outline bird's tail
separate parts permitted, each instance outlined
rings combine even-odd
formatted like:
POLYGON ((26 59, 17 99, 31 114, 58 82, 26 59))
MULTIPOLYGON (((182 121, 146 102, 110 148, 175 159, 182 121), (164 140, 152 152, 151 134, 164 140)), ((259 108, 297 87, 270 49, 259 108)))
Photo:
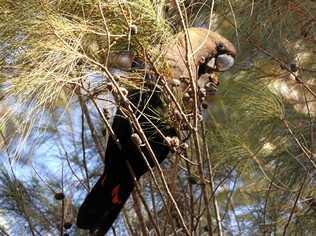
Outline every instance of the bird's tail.
POLYGON ((77 226, 82 229, 88 229, 93 231, 102 227, 102 231, 107 232, 110 228, 115 220, 118 216, 121 210, 133 189, 133 183, 117 183, 115 184, 111 181, 107 181, 106 177, 102 176, 95 185, 84 201, 79 210, 77 218, 77 226))

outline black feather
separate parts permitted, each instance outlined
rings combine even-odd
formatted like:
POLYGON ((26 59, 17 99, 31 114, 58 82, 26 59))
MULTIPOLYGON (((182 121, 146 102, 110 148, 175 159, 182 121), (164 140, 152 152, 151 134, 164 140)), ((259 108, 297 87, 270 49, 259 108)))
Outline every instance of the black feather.
MULTIPOLYGON (((128 119, 127 120, 119 110, 114 119, 112 128, 120 142, 121 148, 116 144, 115 140, 111 136, 109 139, 105 156, 105 165, 104 172, 84 201, 79 210, 77 218, 77 227, 84 229, 89 229, 93 231, 102 227, 103 232, 107 232, 117 217, 132 191, 134 187, 133 177, 128 168, 127 161, 138 179, 149 170, 139 149, 133 142, 131 138, 133 131, 132 125, 128 119)), ((129 100, 147 115, 148 119, 166 136, 176 136, 175 130, 159 117, 158 118, 156 112, 163 104, 158 92, 148 92, 132 91, 130 93, 129 100)), ((169 153, 169 147, 165 144, 163 139, 154 126, 142 115, 139 121, 159 162, 163 161, 169 153)), ((154 163, 145 147, 140 147, 151 166, 154 166, 154 163)), ((136 115, 141 114, 135 111, 136 115)))

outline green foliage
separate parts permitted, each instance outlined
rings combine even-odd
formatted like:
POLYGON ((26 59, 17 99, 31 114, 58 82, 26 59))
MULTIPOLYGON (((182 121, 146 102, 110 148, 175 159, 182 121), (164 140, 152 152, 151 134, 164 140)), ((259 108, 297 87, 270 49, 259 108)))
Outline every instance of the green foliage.
MULTIPOLYGON (((315 24, 311 22, 311 12, 316 6, 310 1, 237 1, 234 5, 234 11, 237 21, 240 46, 238 64, 235 68, 236 72, 230 75, 222 82, 218 100, 210 113, 211 117, 208 128, 208 134, 211 157, 216 175, 220 179, 233 169, 233 175, 228 175, 227 185, 231 187, 231 181, 239 181, 235 189, 220 193, 218 199, 222 207, 230 204, 225 201, 232 194, 230 211, 238 211, 239 233, 252 232, 259 234, 272 232, 282 235, 289 220, 290 222, 286 232, 290 235, 300 234, 311 235, 315 233, 314 221, 315 210, 311 210, 305 202, 309 195, 315 197, 315 185, 314 180, 315 164, 315 157, 309 152, 314 152, 314 115, 296 111, 293 106, 294 102, 271 90, 271 83, 289 74, 283 66, 289 67, 290 62, 298 65, 300 79, 305 83, 312 83, 315 78, 315 61, 310 53, 310 49, 315 47, 312 42, 315 35, 315 24), (295 197, 300 194, 298 203, 295 203, 295 197), (294 207, 294 212, 291 220, 289 217, 294 207), (243 224, 251 225, 251 230, 243 224), (300 186, 305 184, 301 192, 300 186)), ((302 104, 306 104, 303 93, 297 89, 289 92, 296 93, 302 104)), ((314 102, 307 105, 312 109, 314 102)))
MULTIPOLYGON (((314 0, 257 0, 214 1, 202 1, 179 1, 188 26, 209 26, 233 41, 238 50, 237 62, 233 70, 222 76, 217 98, 205 120, 210 159, 203 153, 203 162, 206 167, 211 163, 214 176, 206 175, 207 183, 215 182, 215 192, 210 194, 211 201, 215 198, 224 231, 228 235, 257 235, 261 234, 316 235, 315 148, 315 95, 315 16, 316 8, 314 0), (295 101, 272 89, 274 81, 297 83, 290 92, 299 98, 295 101), (291 78, 290 63, 298 66, 298 76, 291 78), (304 112, 295 108, 298 102, 306 108, 304 112), (306 97, 312 98, 308 103, 306 97)), ((1 96, 10 109, 1 115, 1 133, 8 129, 8 122, 14 120, 19 139, 12 142, 17 149, 23 149, 29 159, 33 156, 38 161, 38 153, 31 151, 35 148, 53 149, 52 154, 40 155, 40 159, 53 158, 55 166, 51 169, 40 168, 48 183, 36 175, 28 179, 27 183, 3 170, 0 174, 0 198, 1 214, 16 217, 21 224, 27 223, 30 233, 37 235, 45 233, 58 234, 60 221, 59 203, 53 201, 51 188, 55 191, 63 191, 72 198, 76 207, 88 187, 100 173, 101 161, 95 158, 102 150, 93 136, 94 132, 86 113, 81 124, 77 124, 73 117, 78 118, 78 88, 90 72, 104 75, 110 53, 131 50, 135 56, 145 60, 147 55, 155 59, 162 45, 170 40, 174 32, 180 31, 183 27, 175 1, 134 0, 130 1, 101 1, 97 0, 21 1, 0 0, 0 68, 1 96), (64 163, 65 168, 60 168, 59 163, 64 163)), ((165 174, 187 222, 193 219, 198 226, 196 234, 204 232, 205 215, 201 198, 201 179, 198 174, 195 154, 190 154, 190 162, 172 158, 165 174), (194 204, 188 208, 191 197, 194 204)), ((153 212, 164 232, 170 232, 171 223, 153 199, 153 212)), ((152 186, 152 181, 147 175, 143 189, 150 189, 148 198, 155 199, 160 191, 152 186)), ((142 74, 131 73, 129 81, 119 80, 120 85, 133 86, 142 80, 142 74)), ((1 159, 11 156, 11 148, 3 148, 1 159)), ((128 204, 128 216, 135 219, 135 213, 128 204)), ((216 215, 212 202, 211 212, 214 226, 216 215)), ((133 221, 133 227, 139 229, 139 224, 133 221)), ((83 233, 75 230, 76 235, 83 233)), ((154 65, 160 66, 160 60, 154 65)), ((7 232, 0 226, 0 231, 7 232)), ((208 192, 213 190, 207 186, 208 192)))

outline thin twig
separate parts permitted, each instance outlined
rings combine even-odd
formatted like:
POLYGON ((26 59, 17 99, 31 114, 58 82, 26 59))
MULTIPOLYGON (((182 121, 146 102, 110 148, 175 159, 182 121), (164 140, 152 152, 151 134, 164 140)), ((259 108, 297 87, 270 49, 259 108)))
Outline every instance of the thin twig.
POLYGON ((82 147, 83 165, 86 179, 86 183, 88 191, 89 193, 90 191, 90 184, 88 170, 86 159, 85 141, 85 133, 84 118, 84 114, 85 113, 81 112, 81 141, 82 147))
POLYGON ((209 151, 207 141, 205 126, 204 122, 202 122, 201 126, 201 130, 203 137, 202 136, 204 146, 204 150, 206 154, 207 167, 209 175, 210 180, 210 184, 209 185, 211 190, 213 203, 216 219, 217 226, 219 233, 220 236, 224 235, 223 234, 223 231, 219 209, 217 200, 215 195, 214 186, 214 178, 210 154, 209 151))
MULTIPOLYGON (((135 189, 143 204, 147 212, 149 219, 153 226, 155 230, 157 235, 159 236, 161 235, 160 232, 159 228, 152 216, 150 210, 146 201, 142 195, 141 193, 140 186, 138 182, 134 172, 133 169, 128 161, 126 162, 127 166, 130 172, 133 177, 134 182, 135 186, 135 189)), ((137 205, 136 201, 138 201, 136 196, 133 195, 135 202, 137 205)), ((140 209, 140 204, 138 205, 139 209, 140 209)), ((142 222, 141 223, 142 225, 142 222)))
POLYGON ((92 121, 87 107, 85 103, 81 97, 80 94, 78 97, 79 101, 82 111, 85 115, 87 122, 89 128, 93 139, 94 141, 97 152, 99 155, 101 160, 105 160, 104 159, 105 150, 103 150, 103 147, 98 137, 97 132, 94 126, 92 121))
MULTIPOLYGON (((208 198, 206 188, 205 180, 203 170, 203 162, 200 145, 198 131, 198 124, 199 120, 198 117, 199 113, 197 93, 197 87, 195 79, 194 79, 196 75, 193 75, 191 63, 192 63, 191 56, 195 56, 188 52, 192 52, 192 46, 191 44, 187 26, 186 26, 184 18, 178 0, 174 0, 178 10, 181 19, 185 34, 185 39, 186 59, 185 64, 187 68, 190 80, 190 85, 192 90, 193 96, 193 106, 194 104, 193 111, 193 129, 192 129, 194 145, 196 157, 198 161, 198 169, 201 180, 201 187, 204 201, 206 206, 209 206, 208 198)), ((206 212, 208 227, 210 233, 212 236, 212 221, 211 214, 209 208, 206 208, 206 212)))
POLYGON ((298 193, 293 206, 288 220, 285 226, 284 227, 283 234, 281 235, 285 236, 287 231, 287 229, 291 221, 295 211, 296 207, 296 206, 301 195, 303 191, 303 188, 305 184, 305 182, 307 178, 307 173, 306 175, 305 173, 304 178, 298 193))

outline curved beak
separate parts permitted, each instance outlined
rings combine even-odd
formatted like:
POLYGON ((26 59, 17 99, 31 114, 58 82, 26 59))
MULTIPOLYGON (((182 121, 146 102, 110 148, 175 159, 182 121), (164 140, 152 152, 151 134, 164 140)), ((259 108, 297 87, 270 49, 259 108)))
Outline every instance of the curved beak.
POLYGON ((222 55, 218 55, 216 59, 216 70, 221 72, 229 70, 234 64, 234 57, 228 54, 220 54, 222 55))

